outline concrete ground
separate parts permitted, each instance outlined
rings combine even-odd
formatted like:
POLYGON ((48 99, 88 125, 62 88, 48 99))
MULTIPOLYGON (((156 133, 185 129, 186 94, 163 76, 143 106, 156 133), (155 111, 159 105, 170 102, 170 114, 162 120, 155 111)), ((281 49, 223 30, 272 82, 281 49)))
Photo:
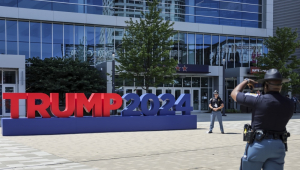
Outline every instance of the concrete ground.
MULTIPOLYGON (((225 134, 220 133, 218 122, 215 122, 214 134, 207 134, 209 126, 210 114, 206 113, 197 114, 198 120, 198 128, 194 130, 168 131, 135 132, 117 133, 103 133, 60 135, 30 136, 0 137, 0 169, 58 169, 77 169, 125 170, 144 170, 148 169, 175 170, 235 170, 239 169, 240 159, 243 154, 245 148, 245 144, 242 140, 243 125, 250 122, 251 114, 228 114, 223 119, 225 134)), ((300 114, 296 114, 289 123, 287 128, 291 133, 291 138, 289 138, 289 150, 286 154, 286 159, 285 170, 293 170, 300 169, 300 164, 296 163, 300 158, 299 144, 300 138, 300 114)))

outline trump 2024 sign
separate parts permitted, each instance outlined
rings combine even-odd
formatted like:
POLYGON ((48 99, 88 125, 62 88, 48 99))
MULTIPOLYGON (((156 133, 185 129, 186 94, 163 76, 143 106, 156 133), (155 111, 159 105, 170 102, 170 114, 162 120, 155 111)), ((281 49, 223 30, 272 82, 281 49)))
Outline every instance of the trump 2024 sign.
POLYGON ((65 108, 62 112, 59 108, 59 93, 50 93, 50 96, 43 93, 3 93, 3 99, 10 99, 11 103, 11 118, 2 118, 2 133, 4 136, 21 135, 36 135, 59 134, 86 133, 109 132, 141 131, 160 130, 170 130, 193 129, 197 128, 197 120, 196 115, 191 115, 192 108, 190 101, 190 94, 182 94, 176 101, 173 95, 167 93, 157 96, 153 94, 149 93, 139 96, 133 93, 129 93, 121 96, 115 93, 94 93, 87 99, 84 93, 66 93, 66 103, 65 108), (19 99, 26 100, 27 118, 19 118, 19 99), (119 109, 122 105, 124 101, 131 101, 121 112, 121 116, 114 116, 110 117, 110 111, 119 109), (83 109, 87 112, 92 111, 92 116, 83 116, 83 109), (37 118, 34 116, 37 111, 42 116, 37 118), (48 107, 54 117, 51 117, 47 111, 48 107), (41 104, 36 104, 36 100, 42 100, 41 104), (183 114, 176 115, 179 110, 183 114), (164 104, 160 105, 162 101, 164 104))

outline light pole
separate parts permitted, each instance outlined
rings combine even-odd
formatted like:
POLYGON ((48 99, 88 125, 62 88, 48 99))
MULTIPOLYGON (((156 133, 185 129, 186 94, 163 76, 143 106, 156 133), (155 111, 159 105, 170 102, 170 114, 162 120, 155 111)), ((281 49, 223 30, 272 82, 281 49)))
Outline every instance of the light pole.
MULTIPOLYGON (((112 52, 112 93, 115 93, 115 52, 112 52)), ((116 115, 116 110, 112 110, 112 114, 115 115, 116 115)))
POLYGON ((223 100, 224 102, 223 103, 224 107, 222 111, 222 116, 227 116, 225 113, 226 108, 225 105, 225 96, 226 98, 225 91, 226 91, 225 84, 226 86, 225 81, 225 57, 223 60, 223 100))

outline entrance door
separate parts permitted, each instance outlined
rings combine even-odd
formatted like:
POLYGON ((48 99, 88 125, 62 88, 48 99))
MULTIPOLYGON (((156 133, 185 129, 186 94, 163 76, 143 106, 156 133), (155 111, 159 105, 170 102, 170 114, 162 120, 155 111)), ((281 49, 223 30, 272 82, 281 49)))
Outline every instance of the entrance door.
POLYGON ((200 99, 199 94, 199 90, 193 90, 193 101, 192 99, 193 106, 193 110, 196 111, 200 111, 200 101, 199 103, 200 99))
MULTIPOLYGON (((10 109, 11 103, 10 99, 2 99, 2 95, 1 93, 2 105, 2 115, 5 116, 10 116, 11 112, 11 107, 10 109)), ((16 91, 16 85, 9 85, 3 84, 2 87, 2 93, 15 93, 16 91)), ((0 91, 1 89, 1 84, 0 86, 0 91)))

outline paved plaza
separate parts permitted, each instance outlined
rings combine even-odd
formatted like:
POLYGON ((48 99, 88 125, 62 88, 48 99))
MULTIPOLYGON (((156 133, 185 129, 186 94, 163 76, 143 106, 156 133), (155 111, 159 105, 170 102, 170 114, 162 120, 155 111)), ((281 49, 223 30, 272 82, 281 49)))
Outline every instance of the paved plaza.
MULTIPOLYGON (((90 170, 94 169, 107 170, 144 170, 148 169, 169 170, 235 170, 239 169, 240 159, 243 154, 245 147, 245 142, 242 141, 242 132, 244 123, 250 123, 251 114, 230 114, 226 117, 223 117, 225 134, 220 133, 218 122, 216 121, 213 134, 207 134, 210 114, 206 113, 197 114, 198 120, 198 128, 194 130, 168 131, 135 132, 117 133, 99 133, 83 134, 61 135, 27 136, 18 136, 6 137, 0 136, 0 169, 8 170, 17 169, 28 169, 61 170, 65 169, 80 170, 90 170)), ((300 153, 299 149, 300 139, 300 115, 298 112, 288 124, 288 129, 291 133, 291 138, 289 138, 289 151, 287 152, 285 170, 295 170, 300 169, 300 164, 296 163, 300 160, 300 153)))

